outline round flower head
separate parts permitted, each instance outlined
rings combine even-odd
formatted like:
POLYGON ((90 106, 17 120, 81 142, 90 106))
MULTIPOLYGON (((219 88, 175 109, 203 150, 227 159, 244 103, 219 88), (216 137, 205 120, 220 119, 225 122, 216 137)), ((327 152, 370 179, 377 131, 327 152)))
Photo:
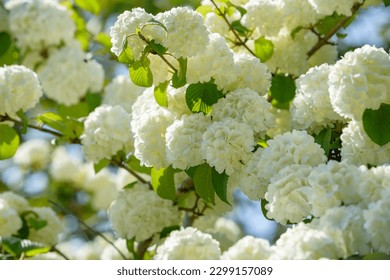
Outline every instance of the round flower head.
POLYGON ((157 260, 214 260, 219 259, 221 254, 218 242, 212 238, 213 237, 209 234, 204 233, 196 229, 191 227, 187 227, 187 228, 176 231, 171 232, 170 236, 166 239, 164 243, 157 248, 157 252, 154 258, 157 260))
POLYGON ((171 10, 157 15, 156 19, 162 23, 165 27, 167 32, 167 38, 160 43, 167 48, 169 53, 173 54, 176 58, 182 57, 187 58, 192 57, 205 50, 210 39, 208 38, 209 33, 204 23, 203 18, 200 14, 185 7, 179 7, 171 9, 171 10))
POLYGON ((57 102, 68 106, 76 104, 89 91, 95 92, 100 91, 103 85, 104 77, 104 71, 102 66, 94 60, 87 60, 86 55, 77 44, 64 47, 50 55, 46 63, 39 71, 38 75, 46 95, 57 102))
POLYGON ((25 111, 35 106, 43 93, 36 74, 32 70, 20 65, 13 65, 9 66, 0 67, 0 115, 7 114, 11 116, 16 116, 16 113, 20 110, 25 111))
POLYGON ((198 165, 204 162, 202 155, 201 148, 202 135, 211 123, 210 118, 200 113, 197 114, 187 115, 183 115, 181 119, 173 121, 173 124, 168 127, 166 131, 166 145, 167 149, 166 152, 168 162, 172 163, 172 167, 184 170, 192 166, 198 165))
POLYGON ((265 260, 269 259, 272 253, 271 247, 268 241, 264 239, 256 238, 252 236, 246 236, 241 239, 234 245, 222 254, 221 259, 228 260, 265 260))
POLYGON ((172 201, 160 198, 154 191, 149 189, 148 185, 138 183, 129 189, 126 188, 119 192, 117 199, 112 203, 108 211, 110 220, 114 229, 119 236, 126 239, 131 239, 135 237, 135 241, 142 241, 148 239, 157 233, 159 233, 166 227, 176 225, 180 223, 180 216, 177 207, 172 205, 172 201))
POLYGON ((128 75, 121 75, 116 77, 105 87, 104 91, 103 104, 105 104, 113 106, 118 105, 122 106, 125 111, 131 114, 131 109, 133 104, 136 100, 143 92, 146 89, 138 86, 133 83, 128 75))
POLYGON ((263 137, 264 137, 266 131, 273 127, 274 127, 274 115, 270 112, 271 104, 266 99, 254 91, 246 88, 237 90, 226 95, 226 97, 219 100, 217 103, 213 105, 212 116, 214 121, 221 121, 227 118, 231 118, 247 124, 258 134, 263 137))
POLYGON ((218 173, 222 173, 225 171, 227 175, 231 175, 236 171, 240 169, 243 164, 250 158, 251 152, 254 148, 255 142, 252 129, 246 124, 233 119, 227 119, 223 121, 215 122, 209 126, 203 136, 202 144, 201 148, 203 152, 203 155, 209 165, 215 168, 218 173))
POLYGON ((308 1, 314 8, 318 14, 327 16, 332 14, 336 12, 336 13, 340 15, 351 16, 352 14, 352 8, 356 1, 360 3, 364 1, 360 0, 346 0, 342 1, 336 0, 320 1, 322 0, 308 0, 308 1))
POLYGON ((66 7, 57 3, 57 1, 45 0, 30 0, 26 1, 12 0, 7 2, 6 7, 10 11, 9 18, 9 23, 11 32, 16 38, 17 45, 23 50, 32 49, 43 49, 52 46, 57 46, 63 43, 67 43, 73 40, 74 33, 76 29, 75 25, 66 7))
POLYGON ((59 239, 59 234, 63 231, 64 227, 63 223, 59 219, 51 208, 45 207, 37 207, 30 209, 37 214, 40 220, 46 221, 46 225, 42 228, 38 229, 30 228, 29 239, 32 241, 50 245, 54 245, 58 243, 59 239))
POLYGON ((84 124, 85 129, 81 138, 84 153, 87 159, 96 163, 103 159, 111 159, 118 151, 123 149, 127 152, 130 152, 132 148, 132 137, 130 127, 130 116, 120 105, 114 106, 102 105, 104 106, 97 107, 87 118, 84 124))
POLYGON ((14 157, 14 161, 22 167, 25 168, 29 168, 33 170, 39 170, 45 168, 49 162, 51 149, 50 144, 46 141, 42 139, 32 139, 20 145, 14 157))
POLYGON ((382 103, 390 104, 390 56, 382 49, 366 45, 362 47, 346 53, 345 56, 334 65, 329 75, 329 85, 330 99, 334 110, 342 116, 359 121, 361 120, 365 109, 378 109, 382 103))
POLYGON ((16 210, 11 207, 10 206, 7 202, 7 200, 3 198, 0 198, 0 238, 3 237, 8 237, 17 232, 22 226, 22 221, 16 210))
POLYGON ((364 178, 361 182, 359 190, 358 190, 360 195, 363 199, 365 205, 376 202, 382 198, 382 192, 385 190, 390 188, 390 165, 383 165, 375 167, 369 169, 363 165, 358 168, 362 173, 362 177, 364 178))
POLYGON ((0 194, 0 199, 2 199, 6 201, 9 207, 10 207, 20 214, 25 211, 29 207, 28 202, 24 197, 17 194, 13 192, 9 191, 8 191, 0 194))
POLYGON ((78 183, 78 176, 75 176, 75 174, 78 174, 82 166, 81 161, 77 158, 70 155, 66 150, 64 146, 60 146, 55 149, 52 154, 50 167, 49 168, 49 173, 51 177, 55 180, 62 182, 71 182, 78 183))

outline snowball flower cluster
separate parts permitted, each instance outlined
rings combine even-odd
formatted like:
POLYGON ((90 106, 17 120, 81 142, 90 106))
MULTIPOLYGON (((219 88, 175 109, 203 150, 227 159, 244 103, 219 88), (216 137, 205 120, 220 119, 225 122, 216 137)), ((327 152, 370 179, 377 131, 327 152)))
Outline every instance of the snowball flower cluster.
POLYGON ((352 8, 355 3, 356 2, 360 3, 364 1, 362 0, 343 0, 345 1, 333 0, 324 1, 318 0, 307 0, 314 8, 316 11, 318 13, 326 16, 331 15, 335 12, 346 16, 351 16, 352 14, 352 8))
POLYGON ((9 26, 12 33, 16 38, 17 45, 24 50, 39 50, 53 46, 57 46, 63 43, 67 43, 73 40, 74 33, 76 28, 69 12, 64 5, 60 5, 57 1, 47 0, 32 0, 26 1, 12 0, 7 2, 6 7, 9 11, 9 26))
POLYGON ((8 204, 6 199, 2 198, 0 198, 0 237, 8 237, 17 232, 22 226, 22 221, 18 214, 19 213, 8 204))
POLYGON ((118 151, 123 149, 127 152, 131 151, 132 143, 132 137, 130 129, 130 115, 119 105, 114 106, 102 105, 94 110, 88 117, 84 124, 85 130, 81 137, 84 153, 87 159, 96 163, 103 159, 111 159, 118 151))
POLYGON ((24 168, 29 168, 33 170, 38 170, 42 169, 46 167, 50 160, 50 156, 51 150, 50 144, 46 141, 42 139, 32 139, 20 145, 14 157, 14 161, 19 165, 24 168))
POLYGON ((390 56, 383 49, 367 45, 349 52, 334 65, 329 75, 329 85, 330 99, 333 107, 336 112, 345 117, 356 120, 361 120, 365 109, 378 109, 382 103, 390 104, 390 56))
POLYGON ((13 65, 9 66, 0 67, 0 115, 7 114, 14 117, 19 110, 25 111, 35 106, 43 93, 37 77, 36 73, 22 65, 13 65))
POLYGON ((136 241, 143 241, 162 231, 166 227, 180 224, 180 219, 179 212, 176 206, 174 206, 172 201, 160 198, 154 191, 149 189, 149 185, 138 183, 129 189, 124 189, 119 193, 117 198, 111 205, 108 211, 110 220, 114 229, 121 238, 131 239, 135 237, 136 241))
POLYGON ((191 227, 187 227, 187 228, 176 231, 171 232, 170 236, 166 239, 164 243, 157 248, 157 252, 154 259, 159 260, 215 260, 220 258, 221 254, 218 242, 212 238, 213 237, 209 234, 204 233, 196 229, 191 227))
POLYGON ((234 245, 222 254, 221 259, 226 260, 265 260, 269 259, 272 254, 272 250, 270 245, 268 241, 264 239, 256 238, 252 236, 246 236, 241 239, 234 245))
POLYGON ((102 66, 93 59, 87 59, 86 55, 77 44, 64 47, 50 55, 45 65, 38 72, 39 78, 46 95, 50 98, 61 104, 68 105, 75 105, 88 92, 86 91, 96 92, 102 89, 104 78, 104 71, 102 66))
POLYGON ((254 149, 255 143, 253 131, 249 126, 234 119, 226 119, 226 120, 215 122, 207 128, 206 132, 203 134, 201 147, 204 157, 209 165, 215 168, 218 173, 226 172, 227 175, 231 175, 236 171, 240 169, 243 164, 250 158, 252 149, 254 149))

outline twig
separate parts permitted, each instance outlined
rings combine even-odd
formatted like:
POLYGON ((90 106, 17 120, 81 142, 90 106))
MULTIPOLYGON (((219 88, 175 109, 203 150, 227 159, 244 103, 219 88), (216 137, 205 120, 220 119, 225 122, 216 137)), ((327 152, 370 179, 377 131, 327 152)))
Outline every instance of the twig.
POLYGON ((59 204, 49 199, 48 201, 52 204, 58 208, 63 212, 70 215, 74 216, 79 223, 89 230, 102 238, 114 248, 121 256, 125 261, 127 258, 119 249, 116 245, 105 236, 101 233, 97 231, 78 218, 77 216, 70 212, 70 211, 59 204))
POLYGON ((58 254, 66 260, 70 260, 70 258, 69 258, 62 252, 57 248, 54 246, 51 248, 51 252, 52 251, 58 254))
POLYGON ((119 167, 124 169, 134 176, 139 181, 144 184, 146 184, 150 185, 150 182, 147 181, 138 174, 133 170, 125 163, 121 161, 114 159, 112 159, 111 162, 115 165, 119 167))

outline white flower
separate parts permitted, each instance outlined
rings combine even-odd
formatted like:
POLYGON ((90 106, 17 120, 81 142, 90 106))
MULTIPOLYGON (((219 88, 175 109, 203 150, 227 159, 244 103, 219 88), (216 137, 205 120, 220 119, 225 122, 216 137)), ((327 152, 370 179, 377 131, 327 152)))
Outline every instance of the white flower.
POLYGON ((388 254, 390 253, 390 235, 388 234, 390 229, 390 192, 388 188, 387 190, 383 192, 383 197, 376 202, 369 205, 368 209, 364 211, 364 221, 365 219, 364 227, 370 236, 372 247, 376 250, 383 253, 388 254))
POLYGON ((118 56, 122 53, 126 41, 133 53, 135 61, 136 60, 140 59, 143 50, 145 46, 145 42, 144 42, 136 35, 136 29, 139 28, 153 18, 151 14, 146 13, 144 9, 140 8, 134 8, 130 11, 126 11, 118 16, 117 20, 114 25, 110 29, 110 34, 112 45, 111 51, 118 56))
POLYGON ((277 135, 274 139, 267 141, 268 148, 263 149, 259 148, 253 155, 246 166, 243 171, 242 180, 240 185, 244 193, 252 199, 256 199, 263 198, 271 178, 277 174, 281 169, 288 165, 297 164, 316 166, 321 163, 326 162, 326 157, 322 148, 314 142, 314 138, 305 131, 300 131, 294 130, 291 132, 287 132, 281 135, 277 135))
POLYGON ((271 183, 269 184, 267 193, 265 194, 265 198, 269 203, 264 207, 268 210, 267 217, 273 219, 277 222, 285 225, 287 222, 294 223, 300 222, 311 214, 311 207, 309 199, 311 190, 309 186, 307 178, 313 168, 307 165, 288 165, 281 170, 271 179, 271 183))
POLYGON ((2 198, 0 198, 0 237, 8 237, 17 232, 22 226, 22 221, 18 214, 19 213, 8 204, 6 199, 2 198))
POLYGON ((49 162, 50 158, 51 147, 49 143, 42 139, 32 139, 20 145, 14 157, 14 162, 24 168, 30 168, 33 170, 40 170, 46 167, 49 162))
POLYGON ((287 0, 283 0, 283 10, 282 19, 285 27, 290 31, 291 31, 300 26, 309 26, 316 23, 322 16, 316 13, 313 7, 309 2, 311 0, 301 0, 295 1, 287 0))
POLYGON ((78 174, 80 171, 82 165, 79 159, 68 154, 65 147, 61 146, 57 148, 52 154, 51 163, 49 169, 49 173, 53 178, 55 180, 62 182, 73 182, 75 183, 80 182, 78 178, 78 174))
POLYGON ((234 78, 231 82, 226 88, 226 90, 233 91, 243 88, 249 88, 254 91, 255 91, 262 95, 266 94, 271 85, 271 75, 266 64, 259 62, 261 61, 257 58, 245 53, 234 53, 234 69, 226 69, 223 71, 234 71, 234 78))
POLYGON ((268 241, 264 239, 256 238, 252 236, 246 236, 241 239, 234 245, 225 252, 222 255, 221 259, 228 260, 266 260, 270 258, 271 254, 271 247, 268 241))
POLYGON ((313 6, 317 13, 321 14, 326 16, 331 15, 335 12, 339 14, 347 16, 351 16, 352 15, 352 11, 351 10, 356 1, 357 2, 361 3, 363 1, 361 0, 345 0, 341 1, 337 0, 329 0, 325 1, 317 0, 308 0, 312 6, 313 6))
POLYGON ((357 121, 351 121, 348 126, 343 129, 341 137, 342 143, 341 152, 342 160, 355 165, 364 165, 369 164, 377 166, 382 164, 389 163, 390 147, 390 143, 380 146, 372 141, 368 136, 365 131, 361 122, 357 121))
POLYGON ((119 75, 112 80, 104 89, 104 95, 102 103, 113 106, 118 105, 122 106, 124 110, 130 114, 131 110, 133 104, 136 100, 143 92, 146 89, 138 86, 133 83, 128 75, 119 75))
POLYGON ((273 259, 296 260, 314 260, 324 258, 333 259, 337 259, 343 256, 343 250, 338 247, 337 240, 333 240, 331 236, 323 230, 317 229, 310 224, 299 223, 291 228, 288 228, 286 232, 282 234, 276 243, 275 249, 275 253, 272 257, 273 259))
POLYGON ((336 207, 327 210, 324 215, 319 218, 316 222, 319 228, 328 233, 335 241, 339 242, 338 247, 344 251, 343 258, 357 254, 362 255, 369 253, 369 236, 364 228, 363 209, 354 205, 349 206, 336 207))
POLYGON ((219 122, 215 122, 207 128, 206 132, 203 134, 202 147, 203 155, 209 165, 215 168, 218 173, 222 173, 225 171, 227 175, 231 175, 243 165, 251 156, 251 152, 254 148, 255 142, 252 129, 246 124, 233 119, 227 119, 219 122))
POLYGON ((364 198, 359 194, 361 182, 365 181, 364 175, 356 166, 350 165, 344 162, 330 161, 326 164, 321 164, 314 168, 314 169, 307 178, 309 183, 312 188, 310 199, 312 206, 312 214, 318 217, 322 216, 326 211, 327 209, 340 206, 343 204, 347 205, 360 203, 359 202, 364 198))
POLYGON ((45 244, 54 245, 58 243, 59 239, 59 234, 63 231, 64 227, 63 223, 59 219, 51 208, 47 207, 36 207, 30 209, 38 215, 39 220, 43 220, 48 223, 42 228, 38 229, 30 228, 29 239, 33 241, 45 244))
POLYGON ((213 237, 209 234, 204 233, 196 229, 191 227, 187 227, 187 228, 176 231, 171 232, 170 236, 166 239, 164 243, 157 248, 157 252, 154 259, 159 260, 214 260, 219 259, 221 254, 218 242, 212 238, 213 237))
POLYGON ((6 7, 10 11, 9 18, 9 23, 11 32, 16 38, 18 46, 24 50, 31 49, 43 49, 53 45, 57 46, 62 43, 67 43, 72 40, 76 29, 75 25, 68 11, 65 6, 61 5, 55 1, 47 0, 34 0, 24 1, 12 0, 7 3, 6 7))
POLYGON ((112 203, 108 211, 110 220, 114 229, 119 236, 126 239, 131 239, 135 237, 136 241, 143 241, 162 231, 166 227, 176 225, 180 223, 180 216, 177 207, 172 205, 172 201, 160 198, 153 190, 150 190, 148 185, 139 183, 128 189, 124 189, 118 193, 117 199, 112 203))
POLYGON ((75 45, 63 47, 50 55, 45 65, 38 72, 39 78, 46 95, 50 98, 61 104, 67 105, 74 105, 89 91, 95 92, 100 91, 103 85, 104 77, 104 71, 102 66, 94 60, 87 60, 86 55, 76 43, 75 45))
POLYGON ((0 199, 1 199, 5 200, 8 206, 13 209, 18 213, 20 214, 26 210, 28 209, 29 205, 28 206, 28 201, 23 197, 15 193, 10 191, 5 191, 7 192, 0 193, 0 199))
MULTIPOLYGON (((150 69, 152 73, 153 77, 153 84, 156 86, 172 79, 173 71, 163 59, 157 55, 151 54, 149 54, 148 57, 150 61, 150 69)), ((171 65, 177 69, 179 69, 179 64, 177 60, 173 57, 169 55, 165 55, 164 57, 171 65)))
POLYGON ((13 65, 9 66, 0 67, 0 114, 7 114, 11 116, 16 116, 16 113, 20 110, 25 111, 35 106, 43 93, 36 74, 31 70, 21 65, 13 65))
POLYGON ((125 153, 131 151, 132 145, 132 137, 130 129, 130 116, 120 105, 113 106, 103 105, 96 108, 87 118, 84 124, 85 128, 84 132, 81 137, 84 153, 87 159, 96 163, 103 159, 109 159, 113 156, 120 150, 124 149, 125 153))
POLYGON ((344 119, 334 111, 332 106, 330 100, 327 82, 329 73, 331 70, 331 66, 324 64, 320 66, 311 68, 306 74, 302 75, 296 80, 297 90, 296 95, 290 108, 291 115, 294 128, 303 129, 311 128, 311 130, 316 131, 320 130, 336 121, 340 121, 344 119))
POLYGON ((363 172, 362 177, 363 175, 364 180, 362 180, 359 190, 359 194, 367 205, 370 203, 376 202, 382 198, 382 192, 386 189, 390 189, 390 165, 385 165, 374 167, 369 169, 363 165, 358 168, 363 172))
POLYGON ((186 58, 194 56, 203 51, 206 47, 209 41, 208 34, 209 33, 200 14, 185 7, 179 7, 171 9, 171 10, 157 15, 156 19, 164 25, 167 31, 167 38, 160 43, 167 48, 169 53, 173 54, 176 58, 182 57, 186 58))
POLYGON ((180 119, 176 120, 167 128, 165 137, 166 139, 166 154, 168 162, 172 163, 172 167, 184 170, 192 166, 198 165, 204 162, 201 148, 202 136, 211 122, 210 118, 198 112, 198 114, 184 115, 180 119))
POLYGON ((270 112, 271 104, 267 101, 265 97, 261 96, 256 92, 247 88, 243 89, 240 89, 227 94, 225 98, 220 99, 217 103, 213 105, 212 116, 214 121, 221 121, 227 118, 231 118, 247 124, 257 133, 262 137, 264 137, 266 131, 275 126, 273 114, 270 112))
POLYGON ((390 70, 390 56, 382 49, 366 45, 362 47, 346 53, 345 56, 334 65, 329 75, 329 89, 332 106, 336 112, 345 117, 360 121, 366 108, 377 110, 382 103, 390 103, 390 70))

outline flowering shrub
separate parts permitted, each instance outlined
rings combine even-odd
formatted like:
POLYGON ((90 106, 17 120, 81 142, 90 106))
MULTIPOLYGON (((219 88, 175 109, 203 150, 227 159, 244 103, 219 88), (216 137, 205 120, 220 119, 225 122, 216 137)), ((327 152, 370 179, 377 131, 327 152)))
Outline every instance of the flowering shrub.
POLYGON ((102 27, 112 22, 109 12, 116 9, 110 1, 87 1, 11 0, 0 6, 0 159, 20 173, 25 182, 20 185, 0 178, 0 259, 40 258, 157 259, 333 259, 390 257, 390 55, 385 49, 367 45, 358 47, 339 58, 334 36, 363 9, 375 5, 389 5, 389 1, 369 0, 330 1, 244 0, 204 0, 198 8, 179 7, 153 14, 140 7, 130 7, 120 13, 108 30, 102 27), (234 193, 239 191, 256 201, 261 201, 261 210, 265 217, 284 227, 285 231, 274 243, 249 235, 225 215, 235 207, 234 193), (44 177, 44 186, 36 187, 26 182, 34 176, 44 177), (76 251, 71 249, 73 241, 82 238, 84 244, 76 251), (114 75, 124 66, 129 75, 114 75))

